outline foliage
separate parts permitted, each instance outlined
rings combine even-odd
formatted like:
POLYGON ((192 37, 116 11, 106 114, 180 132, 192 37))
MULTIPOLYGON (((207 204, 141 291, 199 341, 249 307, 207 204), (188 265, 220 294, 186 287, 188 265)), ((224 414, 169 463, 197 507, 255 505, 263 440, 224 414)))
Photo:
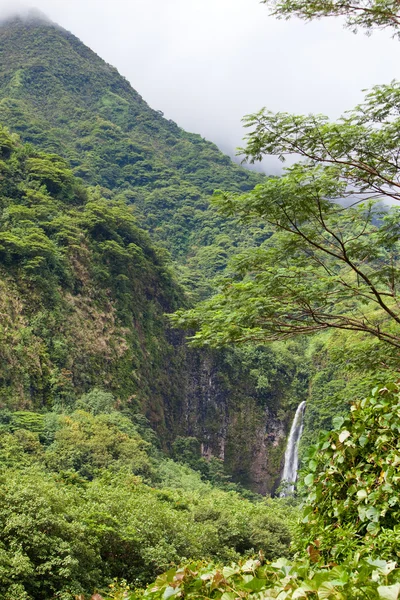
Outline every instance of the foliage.
POLYGON ((399 519, 400 480, 399 473, 400 456, 398 446, 400 422, 400 391, 398 385, 392 384, 381 388, 375 387, 371 396, 352 406, 351 415, 334 419, 334 429, 315 446, 310 448, 308 467, 310 472, 305 479, 309 494, 306 503, 301 534, 302 541, 307 540, 314 552, 324 560, 342 560, 353 554, 355 550, 362 556, 397 561, 400 555, 398 523, 399 519))
POLYGON ((111 468, 118 471, 124 465, 133 473, 145 476, 151 473, 151 464, 147 455, 147 445, 137 433, 130 420, 116 412, 94 416, 81 410, 68 415, 59 416, 53 443, 46 450, 44 459, 49 468, 57 472, 66 472, 73 471, 86 478, 91 479, 103 469, 111 468))
POLYGON ((43 474, 40 470, 33 468, 25 472, 14 472, 10 470, 1 474, 0 499, 0 524, 1 532, 0 555, 0 594, 3 599, 14 600, 37 598, 52 598, 57 593, 65 593, 65 598, 70 598, 88 588, 95 586, 101 572, 100 557, 88 534, 88 530, 79 518, 79 492, 72 486, 60 486, 50 477, 43 474))
MULTIPOLYGON (((149 382, 151 367, 145 357, 151 351, 156 361, 155 370, 170 355, 172 348, 168 341, 163 313, 182 298, 182 293, 174 282, 164 258, 152 247, 146 233, 138 227, 131 211, 124 203, 102 198, 97 191, 88 190, 75 178, 63 160, 22 145, 6 131, 2 130, 3 140, 7 140, 8 153, 0 166, 4 175, 0 183, 0 201, 2 208, 0 227, 1 284, 0 288, 2 359, 0 383, 1 405, 16 409, 48 407, 52 405, 71 406, 76 398, 95 384, 107 387, 109 392, 118 390, 119 400, 127 405, 138 391, 140 379, 149 382)), ((92 396, 82 399, 94 410, 108 399, 92 396)), ((138 403, 145 402, 151 393, 142 383, 138 403)), ((157 394, 154 384, 151 394, 154 398, 157 394)))
POLYGON ((130 419, 116 411, 106 412, 94 415, 79 409, 70 414, 49 413, 42 415, 30 412, 13 413, 9 423, 3 425, 3 433, 0 437, 0 452, 1 460, 0 469, 10 467, 17 468, 21 465, 40 463, 52 471, 90 480, 104 469, 109 469, 115 472, 126 467, 130 472, 150 477, 153 473, 150 444, 143 439, 130 419))
POLYGON ((239 493, 217 489, 188 467, 166 459, 141 436, 131 419, 110 408, 111 399, 103 391, 93 390, 76 403, 94 406, 94 414, 79 409, 68 414, 50 413, 39 415, 35 413, 20 413, 15 420, 5 415, 0 441, 0 536, 4 543, 0 553, 5 567, 0 572, 0 598, 10 588, 8 599, 50 600, 56 591, 68 600, 82 593, 91 593, 95 588, 104 589, 113 578, 123 578, 135 585, 145 584, 162 571, 185 560, 234 560, 262 549, 269 558, 288 554, 295 510, 280 501, 265 500, 253 494, 250 501, 239 493), (59 519, 65 519, 66 527, 61 527, 59 519), (105 412, 98 412, 101 403, 105 412), (26 423, 32 430, 23 429, 26 423))
POLYGON ((232 275, 221 281, 221 293, 192 311, 178 313, 172 319, 175 324, 200 329, 192 341, 216 346, 248 340, 260 341, 316 332, 330 328, 358 331, 372 335, 398 348, 400 318, 397 307, 398 256, 398 209, 378 209, 372 201, 398 198, 398 175, 397 158, 400 121, 398 117, 399 85, 376 87, 367 97, 365 102, 337 123, 330 124, 325 117, 304 117, 264 111, 245 120, 253 130, 249 135, 245 155, 252 160, 259 160, 265 154, 276 154, 283 159, 286 154, 297 154, 307 159, 289 168, 281 179, 269 179, 247 194, 239 197, 220 192, 214 201, 225 214, 238 216, 244 223, 260 219, 278 231, 260 246, 236 258, 231 267, 232 275), (343 208, 345 199, 353 206, 343 208))
POLYGON ((212 598, 225 600, 271 598, 293 599, 298 598, 345 600, 350 598, 355 600, 368 599, 396 600, 400 592, 399 573, 394 564, 383 561, 363 561, 355 559, 339 566, 321 568, 314 566, 307 560, 292 562, 282 559, 272 563, 265 563, 262 558, 222 567, 218 565, 202 563, 189 563, 178 569, 169 570, 148 587, 144 594, 127 592, 126 597, 131 600, 142 597, 154 600, 169 598, 212 598))
POLYGON ((252 504, 235 494, 214 490, 208 485, 196 492, 152 488, 142 483, 139 478, 123 472, 116 474, 106 470, 90 483, 62 472, 52 477, 37 466, 24 467, 21 461, 19 470, 5 469, 1 475, 0 514, 1 541, 0 552, 0 596, 12 600, 21 599, 50 600, 56 592, 72 599, 75 594, 92 592, 95 587, 102 589, 115 577, 124 578, 134 584, 146 583, 162 571, 186 559, 197 560, 206 557, 210 560, 237 560, 240 554, 253 552, 263 547, 270 558, 287 553, 290 534, 283 522, 283 511, 277 511, 272 503, 252 504))
MULTIPOLYGON (((222 218, 208 200, 216 187, 246 192, 264 177, 234 164, 212 144, 179 128, 145 103, 124 78, 70 34, 48 22, 13 19, 0 25, 0 36, 3 58, 0 80, 0 121, 18 133, 28 146, 21 145, 16 136, 4 132, 0 200, 5 204, 0 232, 1 263, 0 310, 3 328, 1 333, 0 406, 10 409, 71 410, 77 398, 95 387, 114 394, 116 407, 132 415, 141 409, 159 435, 164 450, 169 450, 175 437, 190 434, 207 444, 209 454, 220 457, 222 443, 226 448, 225 471, 261 492, 274 487, 278 475, 281 445, 260 477, 253 453, 263 446, 243 433, 248 426, 263 428, 268 393, 254 389, 255 378, 231 355, 184 351, 184 335, 170 330, 164 314, 212 293, 214 275, 222 273, 230 256, 241 247, 253 246, 269 237, 270 231, 261 224, 242 229, 234 219, 222 218), (199 421, 196 411, 204 390, 207 371, 212 384, 208 402, 199 421), (163 249, 156 249, 139 225, 143 225, 163 249), (234 439, 241 435, 243 452, 239 453, 234 439)), ((225 477, 219 457, 202 464, 213 479, 225 477)), ((269 389, 278 403, 291 402, 291 388, 269 389)), ((274 406, 268 418, 271 423, 278 412, 274 406)))
MULTIPOLYGON (((306 500, 303 518, 297 533, 297 544, 303 555, 307 544, 308 558, 298 557, 290 561, 282 559, 272 563, 265 562, 262 552, 257 560, 249 560, 227 565, 200 563, 186 563, 165 573, 146 589, 143 597, 154 599, 172 597, 213 598, 227 600, 238 598, 276 598, 397 599, 400 595, 400 572, 396 564, 400 554, 398 524, 399 486, 398 463, 400 459, 397 445, 400 419, 400 388, 396 383, 372 390, 371 396, 353 406, 348 417, 337 417, 333 431, 323 437, 317 446, 311 449, 305 485, 309 487, 309 495, 306 500)), ((128 592, 126 598, 142 597, 141 591, 128 592)))
POLYGON ((111 413, 115 405, 115 398, 111 393, 97 388, 94 389, 80 397, 76 404, 76 408, 84 410, 94 415, 105 413, 111 413))
POLYGON ((304 429, 301 441, 301 454, 303 455, 308 447, 317 442, 321 431, 327 431, 333 429, 333 421, 335 417, 347 415, 351 405, 360 401, 367 396, 376 385, 384 386, 386 381, 396 381, 398 377, 398 366, 395 358, 390 355, 377 339, 367 335, 355 337, 353 332, 340 330, 329 330, 310 339, 305 351, 310 371, 309 384, 307 396, 307 409, 304 416, 304 429))
MULTIPOLYGON (((113 598, 268 598, 377 598, 396 600, 400 594, 398 527, 398 478, 399 387, 377 388, 313 450, 305 483, 311 489, 296 545, 307 543, 309 557, 268 562, 290 554, 291 527, 297 511, 293 499, 261 499, 230 483, 224 467, 244 482, 261 456, 266 466, 256 474, 273 488, 282 453, 282 434, 297 403, 308 395, 310 422, 330 425, 334 411, 345 412, 348 394, 358 398, 373 376, 364 373, 371 367, 395 369, 398 363, 398 212, 376 209, 369 200, 398 199, 398 84, 375 88, 364 104, 334 125, 322 117, 302 117, 262 112, 246 121, 255 130, 248 136, 247 159, 258 160, 265 153, 302 155, 307 161, 290 168, 283 178, 267 180, 240 199, 231 192, 245 192, 263 178, 234 166, 209 143, 183 131, 150 109, 120 76, 67 32, 42 23, 14 21, 0 29, 0 37, 7 56, 1 82, 0 119, 6 119, 26 140, 52 153, 25 146, 6 130, 0 129, 0 255, 2 266, 0 294, 1 385, 0 446, 0 596, 7 600, 81 599, 96 590, 113 598), (183 295, 170 271, 165 253, 155 249, 125 203, 135 203, 139 220, 172 252, 192 299, 209 295, 215 273, 222 274, 232 253, 241 252, 220 282, 222 294, 193 311, 176 314, 174 323, 204 326, 194 341, 215 346, 249 340, 258 342, 222 353, 182 352, 180 336, 167 330, 163 314, 183 305, 183 295), (162 457, 140 409, 158 426, 178 463, 162 457), (265 340, 319 332, 309 345, 304 339, 264 346, 265 340), (207 196, 218 186, 230 190, 215 197, 215 208, 208 208, 207 196), (98 187, 87 190, 74 176, 68 162, 79 176, 98 187), (190 373, 190 384, 182 383, 184 368, 190 373), (183 420, 190 437, 179 435, 183 420), (37 60, 37 40, 40 35, 40 65, 37 60), (158 576, 145 592, 139 588, 158 576), (343 198, 354 205, 343 211, 343 198), (342 356, 350 342, 350 356, 342 356)), ((385 27, 389 3, 364 5, 356 24, 368 27, 374 10, 378 26, 385 27)), ((307 3, 315 16, 318 3, 307 3)))
MULTIPOLYGON (((244 195, 220 192, 215 195, 214 204, 226 216, 238 218, 244 226, 263 223, 265 230, 276 230, 255 248, 249 248, 234 258, 219 281, 217 294, 193 309, 179 311, 170 318, 175 327, 190 329, 192 345, 219 347, 247 342, 259 343, 318 333, 309 344, 316 350, 307 352, 312 367, 308 379, 310 383, 304 444, 314 438, 319 426, 330 428, 335 412, 344 414, 350 398, 361 398, 373 381, 382 379, 380 371, 387 370, 395 374, 398 370, 399 319, 398 304, 398 210, 379 203, 398 201, 399 83, 375 87, 360 105, 333 124, 322 115, 293 115, 263 110, 244 119, 250 131, 243 154, 253 163, 267 154, 275 154, 283 161, 287 155, 304 160, 290 167, 281 178, 266 180, 244 195), (337 333, 330 336, 329 354, 324 347, 328 331, 337 333)), ((347 10, 349 6, 342 3, 273 3, 278 13, 308 10, 310 18, 320 15, 319 10, 347 10)), ((375 12, 388 10, 390 3, 354 3, 354 11, 362 18, 373 18, 372 4, 375 12)), ((378 19, 372 22, 379 27, 383 23, 378 19)))
MULTIPOLYGON (((251 129, 243 152, 246 159, 256 163, 265 155, 277 155, 282 161, 289 154, 304 159, 288 169, 282 178, 266 180, 244 196, 218 193, 214 202, 225 215, 239 217, 243 223, 260 222, 278 232, 256 249, 251 249, 233 262, 231 277, 221 280, 221 293, 192 312, 178 314, 173 320, 174 324, 200 328, 194 342, 218 345, 251 339, 259 341, 318 331, 331 327, 366 332, 395 346, 399 343, 396 281, 398 277, 397 250, 398 213, 394 210, 372 208, 374 202, 399 200, 398 157, 400 122, 398 114, 400 85, 394 81, 391 85, 376 86, 366 97, 364 102, 333 124, 322 115, 300 116, 263 110, 244 119, 245 125, 251 129), (351 205, 344 211, 343 204, 351 205)), ((277 14, 290 14, 307 9, 309 18, 318 16, 320 12, 351 11, 374 26, 382 26, 381 16, 389 13, 393 3, 316 3, 276 3, 277 14)))
POLYGON ((341 0, 314 0, 310 2, 306 0, 262 0, 264 4, 271 8, 271 13, 279 18, 289 18, 293 16, 299 17, 307 21, 317 18, 328 16, 344 16, 346 19, 346 25, 354 31, 360 28, 366 29, 368 33, 375 29, 390 29, 394 30, 394 35, 397 36, 400 23, 400 17, 398 9, 398 2, 395 0, 369 0, 365 1, 355 0, 348 2, 341 0))
MULTIPOLYGON (((47 151, 61 155, 73 166, 75 174, 91 185, 98 185, 119 194, 119 198, 134 204, 141 223, 183 264, 189 256, 195 262, 207 263, 196 254, 201 247, 209 247, 208 258, 218 250, 226 253, 217 240, 223 232, 230 252, 244 239, 252 239, 245 232, 228 223, 209 207, 208 197, 219 187, 239 191, 249 190, 264 177, 235 164, 214 145, 198 135, 185 132, 172 121, 165 119, 160 111, 152 110, 127 81, 70 33, 46 21, 10 20, 0 28, 0 37, 4 55, 1 82, 0 122, 15 130, 24 140, 47 151)), ((215 274, 225 259, 217 255, 208 267, 215 274)), ((198 286, 208 288, 207 276, 197 269, 198 286)))

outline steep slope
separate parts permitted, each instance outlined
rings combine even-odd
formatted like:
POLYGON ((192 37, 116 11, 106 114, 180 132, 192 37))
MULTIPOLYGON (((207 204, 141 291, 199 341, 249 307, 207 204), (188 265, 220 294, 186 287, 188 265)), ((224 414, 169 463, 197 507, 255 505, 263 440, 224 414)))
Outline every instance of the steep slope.
MULTIPOLYGON (((269 491, 278 483, 285 433, 300 396, 306 392, 307 372, 300 347, 210 353, 186 349, 183 333, 168 330, 163 315, 186 301, 169 274, 168 264, 151 245, 160 242, 173 254, 176 271, 187 289, 203 296, 211 289, 213 276, 225 267, 229 255, 270 235, 261 228, 243 230, 220 218, 208 205, 208 197, 216 187, 245 191, 262 177, 235 165, 212 144, 182 130, 146 104, 125 79, 68 32, 46 21, 14 19, 0 26, 0 121, 31 145, 5 157, 8 169, 20 154, 17 171, 11 175, 18 183, 12 191, 3 190, 2 234, 19 238, 26 228, 42 228, 56 247, 64 237, 71 238, 72 250, 62 279, 49 279, 51 292, 45 294, 47 276, 36 279, 35 263, 15 262, 12 254, 2 254, 3 304, 15 312, 14 326, 4 322, 5 331, 14 332, 4 346, 10 353, 2 374, 2 406, 46 408, 56 403, 73 404, 77 396, 97 385, 115 393, 124 409, 139 408, 149 419, 167 450, 178 435, 198 438, 198 456, 220 458, 234 478, 261 492, 269 491), (34 148, 61 154, 72 167, 68 182, 75 174, 94 187, 85 192, 89 200, 80 209, 86 216, 71 233, 54 225, 70 220, 70 197, 60 173, 69 169, 55 154, 43 158, 34 148), (151 243, 132 220, 125 203, 133 204, 140 224, 146 227, 153 238, 151 243), (44 184, 45 200, 34 200, 44 184)), ((38 268, 47 269, 54 259, 51 253, 36 258, 38 268)))
MULTIPOLYGON (((115 393, 126 410, 140 410, 152 416, 154 423, 162 429, 167 427, 162 411, 165 397, 172 396, 180 373, 178 364, 169 359, 176 349, 170 344, 163 314, 179 304, 180 292, 173 280, 164 261, 151 244, 146 233, 139 229, 131 212, 124 204, 107 200, 84 188, 74 177, 63 160, 22 145, 1 128, 0 133, 0 209, 0 314, 1 363, 0 376, 0 402, 3 408, 47 409, 55 404, 71 406, 78 395, 94 386, 104 386, 115 393)), ((168 417, 173 420, 173 406, 168 417)))
POLYGON ((130 209, 124 203, 102 198, 95 189, 87 189, 74 177, 63 159, 23 144, 0 127, 0 422, 9 422, 9 411, 32 410, 45 412, 52 409, 71 410, 81 394, 97 387, 112 391, 125 415, 145 414, 158 434, 163 448, 167 451, 176 437, 197 437, 199 444, 189 458, 204 471, 205 463, 201 461, 200 442, 204 457, 216 456, 236 479, 260 491, 271 489, 276 479, 283 442, 282 425, 276 424, 277 408, 290 401, 296 390, 296 380, 302 372, 300 360, 293 361, 294 352, 284 354, 263 348, 248 349, 239 353, 209 353, 186 349, 182 334, 169 331, 163 314, 178 307, 183 300, 182 292, 172 277, 168 264, 151 244, 147 234, 138 227, 130 209))
MULTIPOLYGON (((68 159, 76 174, 87 182, 119 192, 141 212, 143 225, 166 244, 175 257, 185 257, 196 252, 197 246, 210 246, 227 228, 227 224, 210 211, 206 198, 217 188, 241 191, 251 189, 262 176, 241 168, 220 152, 215 145, 194 134, 183 131, 174 122, 164 119, 159 111, 152 110, 127 81, 70 33, 46 21, 14 19, 0 27, 0 121, 19 133, 24 140, 61 155, 68 159)), ((223 264, 227 244, 238 243, 245 237, 243 231, 235 230, 235 240, 219 240, 220 252, 215 256, 207 255, 207 261, 215 262, 217 268, 223 264)))
MULTIPOLYGON (((181 181, 200 183, 203 191, 210 192, 223 184, 233 189, 249 189, 259 177, 235 165, 212 144, 193 134, 187 133, 170 121, 165 120, 158 111, 152 110, 116 69, 107 64, 74 36, 61 28, 45 21, 29 20, 25 22, 17 19, 2 26, 0 33, 2 71, 1 76, 2 96, 16 99, 22 108, 33 112, 32 116, 41 119, 40 126, 42 141, 58 151, 71 145, 75 147, 76 156, 85 156, 85 152, 82 127, 92 128, 93 133, 114 140, 113 131, 126 154, 116 152, 102 155, 103 149, 96 149, 100 158, 112 160, 112 164, 104 162, 102 166, 112 168, 128 160, 131 167, 126 174, 139 187, 148 184, 150 188, 158 188, 163 176, 178 176, 181 181), (159 170, 146 177, 144 172, 135 180, 134 164, 143 162, 147 158, 160 161, 159 170), (138 156, 130 155, 135 149, 123 146, 124 134, 139 141, 138 156), (101 115, 106 122, 98 122, 101 115), (95 123, 100 127, 96 132, 95 123)), ((117 168, 115 175, 99 170, 99 163, 91 172, 91 182, 114 185, 118 181, 125 181, 124 173, 117 168)), ((35 130, 31 131, 29 122, 24 129, 19 119, 15 125, 25 131, 24 136, 35 142, 35 130)), ((140 170, 152 173, 151 164, 146 164, 140 170)), ((3 106, 7 106, 7 100, 3 100, 3 106)), ((89 164, 92 157, 87 157, 89 164)))

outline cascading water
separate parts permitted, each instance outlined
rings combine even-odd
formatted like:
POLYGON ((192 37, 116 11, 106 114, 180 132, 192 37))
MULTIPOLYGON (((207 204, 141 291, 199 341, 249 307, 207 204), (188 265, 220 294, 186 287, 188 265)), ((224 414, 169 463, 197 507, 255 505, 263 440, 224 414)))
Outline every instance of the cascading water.
POLYGON ((284 496, 290 495, 294 490, 294 485, 297 479, 298 465, 298 450, 299 444, 303 430, 303 420, 306 403, 304 400, 299 405, 296 411, 294 419, 291 428, 285 453, 284 467, 281 482, 289 484, 285 488, 281 495, 284 496))

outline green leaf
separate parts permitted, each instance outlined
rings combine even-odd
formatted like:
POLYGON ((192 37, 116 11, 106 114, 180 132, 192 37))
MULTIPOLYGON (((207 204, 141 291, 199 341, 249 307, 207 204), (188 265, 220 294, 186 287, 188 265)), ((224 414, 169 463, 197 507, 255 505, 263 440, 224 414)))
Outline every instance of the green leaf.
POLYGON ((180 590, 179 586, 175 588, 170 586, 168 586, 165 590, 163 596, 163 600, 167 600, 172 597, 181 594, 181 590, 180 590))
POLYGON ((378 586, 378 590, 379 598, 383 600, 398 600, 400 592, 400 583, 398 583, 388 586, 378 586))
POLYGON ((323 599, 332 598, 332 597, 335 592, 335 587, 329 582, 324 582, 318 587, 317 591, 318 597, 319 599, 323 599))
POLYGON ((224 592, 221 597, 220 600, 236 600, 238 596, 238 594, 234 592, 224 592))
POLYGON ((264 579, 260 579, 255 577, 252 579, 243 586, 244 589, 248 589, 255 592, 260 592, 265 586, 268 580, 264 579))
POLYGON ((339 437, 339 441, 342 443, 348 438, 349 438, 351 434, 348 430, 344 430, 340 433, 339 437))
POLYGON ((370 522, 367 526, 367 530, 371 535, 375 536, 379 533, 380 529, 380 527, 378 523, 374 522, 370 522))
POLYGON ((245 562, 242 567, 242 572, 246 573, 255 571, 258 567, 259 567, 260 563, 258 560, 254 560, 250 559, 245 562))
POLYGON ((310 460, 312 461, 309 461, 308 466, 309 470, 314 473, 316 471, 318 463, 314 460, 310 460))
POLYGON ((309 473, 304 479, 304 481, 305 485, 310 486, 312 485, 314 481, 314 477, 315 477, 313 473, 309 473))
POLYGON ((225 566, 222 571, 224 578, 227 579, 234 575, 239 573, 239 569, 237 567, 236 569, 232 567, 225 566))
POLYGON ((301 598, 307 598, 308 596, 307 592, 308 590, 302 587, 300 587, 293 591, 292 598, 293 600, 301 598))
POLYGON ((378 522, 379 520, 380 513, 378 509, 374 507, 371 507, 366 510, 366 517, 371 521, 378 522))
POLYGON ((340 417, 334 417, 332 420, 333 426, 335 430, 340 429, 343 424, 345 420, 344 417, 338 416, 340 417))

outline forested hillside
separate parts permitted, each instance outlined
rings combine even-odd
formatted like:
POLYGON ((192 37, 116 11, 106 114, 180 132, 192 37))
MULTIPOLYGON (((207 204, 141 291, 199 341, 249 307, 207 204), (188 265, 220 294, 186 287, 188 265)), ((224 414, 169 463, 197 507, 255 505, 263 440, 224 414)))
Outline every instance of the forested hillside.
MULTIPOLYGON (((75 248, 65 259, 71 282, 57 272, 46 282, 47 287, 58 286, 57 298, 50 303, 37 282, 37 275, 21 266, 40 299, 35 305, 20 281, 20 271, 6 272, 15 281, 4 289, 4 302, 15 305, 18 293, 19 312, 24 320, 24 335, 41 350, 19 358, 20 347, 15 339, 4 366, 3 393, 6 407, 50 407, 59 402, 72 404, 78 395, 99 385, 116 394, 123 407, 138 406, 157 430, 168 450, 177 435, 198 439, 196 455, 213 456, 223 460, 226 469, 235 479, 261 492, 273 490, 279 482, 285 439, 295 407, 310 393, 306 435, 313 435, 321 427, 329 427, 333 416, 348 405, 341 394, 348 388, 360 394, 367 392, 364 369, 349 373, 335 349, 344 343, 328 336, 308 347, 307 341, 217 351, 187 350, 183 334, 170 329, 163 315, 207 296, 216 288, 212 278, 223 273, 232 254, 268 243, 274 226, 259 219, 239 226, 237 217, 221 216, 208 200, 215 188, 246 192, 264 177, 236 166, 211 143, 186 132, 151 109, 121 76, 70 33, 47 21, 14 19, 0 27, 0 121, 34 147, 57 155, 37 159, 33 149, 18 150, 36 158, 20 161, 22 171, 15 174, 21 187, 44 184, 51 206, 57 197, 71 196, 67 183, 88 198, 77 211, 95 211, 94 219, 108 223, 91 229, 68 214, 89 252, 84 259, 75 248), (162 250, 144 250, 148 268, 141 268, 142 245, 162 245, 172 256, 175 281, 162 250), (125 240, 120 221, 131 223, 137 237, 125 240), (132 204, 137 224, 125 207, 132 204), (335 399, 331 408, 325 408, 327 399, 335 399), (143 232, 138 226, 146 228, 152 240, 143 232), (18 362, 16 375, 9 374, 18 362), (43 356, 43 367, 35 356, 43 356), (139 249, 135 257, 132 243, 139 249)), ((40 211, 17 190, 9 193, 6 205, 15 215, 11 221, 6 211, 2 227, 5 235, 14 235, 22 218, 20 204, 28 203, 29 211, 24 216, 24 228, 29 220, 53 243, 70 245, 73 236, 61 242, 66 205, 58 200, 54 231, 46 228, 47 208, 40 211)))
MULTIPOLYGON (((268 548, 271 557, 287 552, 291 534, 280 509, 230 482, 219 456, 202 457, 198 439, 187 436, 181 424, 187 390, 181 380, 200 369, 209 361, 219 367, 219 375, 233 371, 228 358, 214 358, 184 351, 183 340, 170 332, 164 314, 179 306, 184 297, 163 255, 152 246, 147 233, 138 227, 131 210, 124 202, 102 198, 96 188, 86 188, 72 173, 64 159, 22 143, 17 136, 2 128, 0 132, 1 205, 0 246, 1 269, 0 504, 0 597, 12 600, 33 598, 72 597, 90 589, 106 589, 113 578, 124 578, 143 586, 165 568, 186 558, 234 560, 256 548, 268 548), (169 451, 178 462, 169 461, 162 450, 169 451), (232 519, 236 519, 235 531, 228 530, 232 519)), ((239 373, 231 374, 229 381, 220 383, 218 393, 237 383, 236 400, 249 403, 249 413, 241 417, 246 424, 256 410, 245 397, 239 373)), ((242 462, 235 453, 226 460, 251 485, 246 469, 246 442, 241 440, 242 462)), ((201 425, 202 410, 219 431, 218 416, 201 403, 209 390, 200 389, 197 414, 201 425)), ((186 410, 183 416, 196 422, 196 415, 186 410)), ((275 393, 285 395, 283 380, 275 393)), ((258 355, 247 355, 250 365, 258 355)), ((237 436, 226 445, 239 444, 237 436)), ((265 474, 273 480, 277 471, 265 474)))
MULTIPOLYGON (((20 161, 9 176, 17 181, 5 200, 2 227, 5 236, 18 236, 21 229, 33 228, 58 256, 61 252, 68 277, 57 267, 49 278, 36 272, 22 260, 9 260, 5 267, 4 303, 18 306, 19 321, 13 325, 14 337, 2 375, 4 407, 49 409, 55 404, 72 405, 78 396, 98 385, 115 394, 124 409, 140 408, 161 437, 164 448, 171 453, 175 437, 193 437, 196 459, 212 456, 223 461, 227 474, 263 493, 278 486, 286 433, 299 400, 306 396, 309 367, 303 360, 304 344, 223 351, 187 350, 183 332, 172 331, 163 315, 213 292, 213 278, 223 272, 229 259, 239 249, 257 245, 270 236, 270 228, 257 224, 244 228, 218 214, 208 201, 215 188, 246 192, 264 177, 236 165, 212 144, 183 130, 151 109, 123 77, 67 31, 41 19, 13 19, 0 26, 0 121, 29 145, 25 147, 15 138, 4 166, 20 161), (27 346, 38 349, 20 357, 18 342, 24 334, 27 346), (25 188, 40 188, 41 200, 25 188), (33 303, 27 287, 33 288, 37 303, 33 303), (9 376, 14 364, 19 363, 15 376, 9 376), (21 271, 28 283, 21 288, 21 271)), ((43 257, 42 268, 49 268, 43 257)))
POLYGON ((146 233, 137 226, 131 212, 124 203, 102 199, 95 190, 88 191, 73 176, 66 163, 58 156, 45 154, 24 145, 2 129, 1 135, 2 161, 1 195, 2 199, 1 238, 2 288, 2 367, 1 390, 2 405, 10 409, 44 409, 52 407, 55 401, 64 406, 71 405, 78 394, 95 385, 105 386, 111 391, 117 391, 123 406, 157 412, 157 405, 162 406, 161 397, 177 375, 167 356, 173 351, 167 337, 163 314, 179 304, 180 292, 163 259, 152 246, 146 233), (155 374, 157 360, 169 369, 169 377, 163 382, 155 374))
POLYGON ((193 257, 192 271, 198 265, 194 257, 200 246, 206 248, 198 259, 209 274, 225 265, 228 249, 242 240, 244 231, 234 230, 210 208, 207 199, 217 188, 241 191, 249 190, 262 179, 260 175, 237 166, 214 145, 197 135, 186 132, 151 108, 120 74, 71 34, 59 27, 43 20, 29 20, 25 23, 17 19, 0 28, 0 58, 2 66, 0 76, 0 121, 18 133, 23 140, 65 157, 77 175, 92 185, 99 185, 135 205, 143 223, 154 239, 162 241, 175 258, 193 257))
MULTIPOLYGON (((238 223, 243 215, 219 214, 218 205, 210 205, 209 198, 216 187, 232 192, 245 192, 265 178, 234 164, 211 143, 186 132, 149 107, 125 79, 67 31, 41 19, 13 19, 0 26, 0 121, 30 145, 23 148, 15 137, 5 167, 23 157, 8 177, 17 183, 6 195, 2 226, 4 236, 20 236, 20 230, 32 228, 57 253, 63 254, 64 275, 60 266, 39 277, 24 255, 30 242, 17 241, 23 260, 16 260, 9 247, 2 300, 20 315, 10 332, 5 321, 5 336, 12 336, 2 374, 4 406, 11 408, 32 407, 46 409, 58 404, 72 405, 78 396, 98 385, 115 394, 124 409, 140 408, 161 437, 164 448, 171 453, 173 440, 180 436, 193 438, 196 458, 213 456, 223 461, 226 470, 234 479, 262 492, 274 490, 278 484, 286 436, 297 404, 308 397, 305 440, 314 438, 320 428, 329 428, 335 415, 346 410, 349 394, 364 395, 374 377, 369 367, 376 364, 371 347, 371 361, 355 357, 351 370, 341 351, 344 344, 349 354, 357 354, 353 341, 339 334, 321 336, 310 344, 306 339, 289 343, 257 344, 230 350, 188 350, 184 342, 184 333, 171 329, 163 315, 211 294, 233 254, 274 245, 276 223, 257 218, 238 223), (26 198, 24 188, 34 186, 46 197, 40 210, 31 191, 26 198), (18 341, 25 338, 24 346, 37 349, 24 354, 18 341), (72 211, 66 201, 76 193, 72 211), (136 233, 125 231, 128 222, 136 233), (162 246, 173 256, 170 262, 162 246), (34 290, 35 303, 27 289, 34 290), (125 206, 132 205, 133 215, 125 206)), ((228 267, 228 284, 240 278, 248 258, 228 267)), ((36 258, 37 267, 48 268, 46 257, 36 258)), ((288 247, 274 250, 281 257, 288 256, 288 247)))

